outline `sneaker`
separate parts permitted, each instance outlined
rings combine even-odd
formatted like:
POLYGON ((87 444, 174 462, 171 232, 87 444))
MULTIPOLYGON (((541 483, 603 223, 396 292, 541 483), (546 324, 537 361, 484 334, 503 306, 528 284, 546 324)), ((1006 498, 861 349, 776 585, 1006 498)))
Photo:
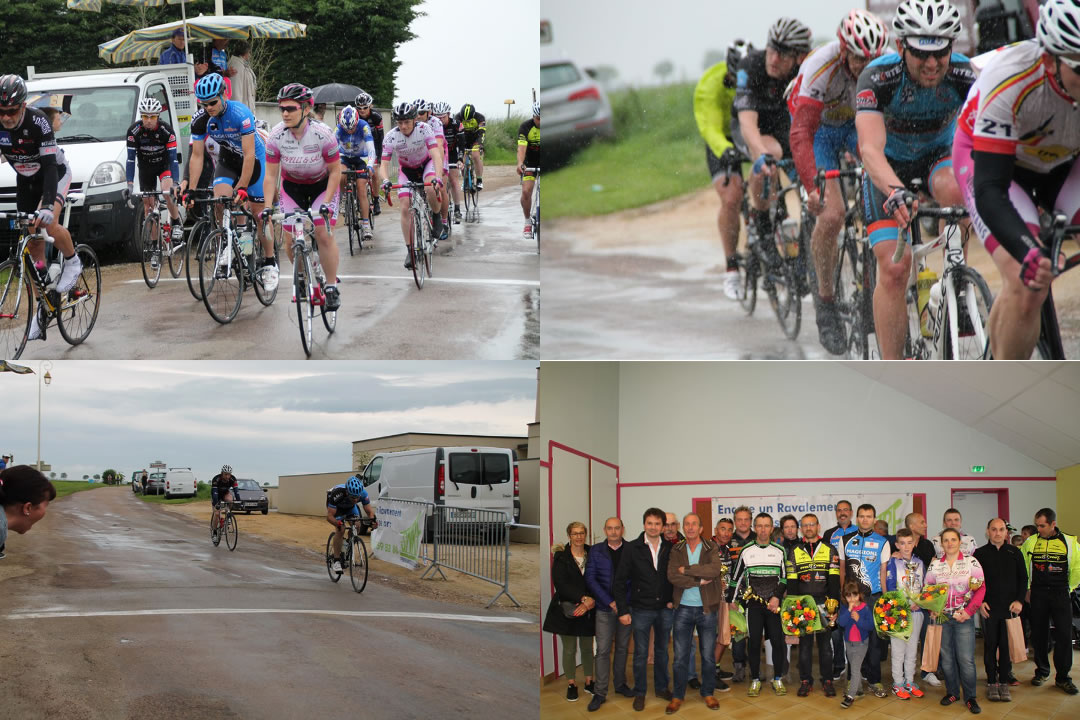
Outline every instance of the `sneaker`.
POLYGON ((222 247, 218 254, 217 265, 219 268, 228 269, 231 255, 227 245, 222 247))
POLYGON ((363 240, 371 240, 373 237, 370 224, 367 220, 363 220, 365 221, 361 221, 361 236, 363 240))
POLYGON ((595 682, 591 681, 586 683, 583 687, 584 691, 591 695, 594 695, 594 683, 595 682))
POLYGON ((731 679, 734 673, 726 671, 721 669, 717 669, 716 674, 717 678, 723 680, 731 679))
POLYGON ((742 297, 742 291, 740 273, 736 270, 730 270, 725 272, 723 282, 723 290, 726 297, 731 300, 740 300, 742 297))
POLYGON ((1004 702, 1011 702, 1011 695, 1008 683, 999 683, 998 686, 999 701, 1004 702))
POLYGON ((696 690, 701 688, 701 683, 696 677, 688 679, 688 687, 696 690))
POLYGON ((810 694, 811 688, 810 682, 807 680, 802 680, 799 688, 797 692, 797 696, 802 697, 806 697, 810 694))
POLYGON ((160 265, 160 255, 157 253, 153 253, 150 259, 150 266, 152 270, 157 270, 160 265))
POLYGON ((966 701, 965 704, 968 709, 970 713, 975 714, 981 713, 981 709, 977 702, 976 698, 971 698, 966 701))
POLYGON ((1070 695, 1075 695, 1079 692, 1072 680, 1057 681, 1054 685, 1070 695))
POLYGON ((462 215, 460 211, 456 205, 453 214, 453 218, 454 224, 460 224, 462 220, 462 215))
POLYGON ((1034 686, 1040 686, 1044 684, 1047 680, 1049 676, 1036 673, 1030 683, 1034 686))
POLYGON ((943 706, 947 706, 957 702, 959 698, 951 694, 947 694, 941 698, 940 703, 943 706))
POLYGON ((987 689, 987 696, 988 700, 992 702, 996 702, 1000 701, 1000 694, 999 685, 995 683, 989 683, 987 689))
POLYGON ((411 248, 407 248, 406 253, 406 257, 404 265, 405 269, 410 270, 413 268, 413 260, 412 255, 411 248))
POLYGON ((568 686, 566 694, 566 700, 570 702, 576 702, 578 699, 578 689, 576 685, 572 684, 568 686))
POLYGON ((484 189, 483 185, 483 181, 482 178, 477 177, 476 180, 476 189, 479 191, 484 189))
POLYGON ((531 223, 527 223, 524 225, 523 236, 524 239, 532 239, 533 235, 532 227, 531 223))
POLYGON ((929 685, 933 687, 941 687, 942 685, 941 681, 938 679, 934 673, 929 673, 923 677, 923 680, 929 685))
POLYGON ((272 292, 277 289, 279 280, 279 268, 275 265, 265 265, 262 270, 262 278, 264 289, 269 292, 272 292))
POLYGON ((171 238, 174 243, 179 243, 183 238, 183 227, 178 219, 173 221, 173 225, 172 229, 171 238))
POLYGON ((614 691, 618 694, 628 698, 636 697, 632 689, 625 685, 617 688, 614 691))
POLYGON ((761 681, 758 679, 753 679, 750 683, 748 690, 748 697, 758 697, 760 693, 761 687, 761 681))
POLYGON ((332 568, 331 568, 333 572, 340 575, 343 571, 340 561, 334 560, 332 564, 332 568))
POLYGON ((854 698, 849 695, 845 695, 842 700, 841 707, 845 709, 850 708, 854 702, 854 698))
POLYGON ((449 232, 448 223, 444 221, 440 221, 440 231, 437 237, 438 240, 447 240, 449 236, 449 232))
POLYGON ((823 689, 825 697, 835 697, 836 691, 832 679, 827 679, 823 681, 823 689))
POLYGON ((843 355, 847 349, 843 325, 835 301, 826 303, 820 301, 814 304, 819 337, 819 342, 831 355, 843 355))
POLYGON ((715 692, 728 692, 732 689, 730 687, 723 679, 717 678, 715 685, 715 692))
POLYGON ((381 213, 380 201, 377 196, 374 200, 374 202, 372 210, 374 215, 380 215, 381 213))
POLYGON ((884 687, 881 683, 875 683, 870 686, 870 689, 876 697, 881 698, 887 697, 887 692, 884 687))
POLYGON ((892 690, 893 694, 898 698, 902 700, 907 700, 911 698, 911 694, 907 692, 906 687, 898 685, 893 685, 892 690))
POLYGON ((1017 686, 1020 684, 1019 681, 1014 674, 1010 672, 1007 683, 1010 686, 1017 686))
POLYGON ((845 668, 841 668, 839 671, 835 671, 834 677, 832 678, 834 682, 844 679, 845 675, 845 668))
POLYGON ((82 265, 81 260, 77 254, 69 258, 64 258, 62 271, 57 283, 57 291, 62 294, 67 292, 74 287, 82 270, 82 265))
POLYGON ((905 688, 910 695, 915 698, 921 698, 925 696, 922 690, 914 683, 905 684, 905 688))
MULTIPOLYGON (((324 292, 326 300, 325 305, 327 311, 337 311, 340 307, 340 293, 336 285, 329 285, 324 288, 324 292)), ((585 686, 587 688, 591 686, 591 683, 585 686)))
POLYGON ((745 680, 746 666, 737 662, 734 666, 734 672, 732 677, 732 681, 736 683, 740 683, 745 680))
POLYGON ((669 701, 673 698, 672 691, 666 688, 665 689, 657 691, 654 693, 656 697, 669 701))
POLYGON ((776 678, 772 681, 772 685, 775 695, 786 695, 786 688, 782 679, 780 678, 776 678))
POLYGON ((38 308, 34 313, 32 317, 28 336, 27 337, 28 341, 43 339, 42 326, 40 318, 44 306, 39 303, 38 308))
POLYGON ((587 712, 595 712, 603 705, 607 698, 598 695, 594 695, 591 700, 587 708, 587 712))
POLYGON ((0 551, 0 559, 4 559, 6 557, 5 553, 1 550, 0 551))

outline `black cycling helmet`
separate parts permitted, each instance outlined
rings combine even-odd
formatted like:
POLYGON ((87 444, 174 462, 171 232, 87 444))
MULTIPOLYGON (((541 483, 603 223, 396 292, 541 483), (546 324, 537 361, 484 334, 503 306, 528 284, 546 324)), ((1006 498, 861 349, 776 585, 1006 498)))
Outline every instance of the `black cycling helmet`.
POLYGON ((475 113, 475 107, 470 103, 465 103, 462 107, 459 113, 463 122, 467 121, 474 117, 475 113))
POLYGON ((27 90, 25 82, 20 76, 13 74, 8 74, 0 77, 0 105, 11 107, 22 104, 26 100, 27 94, 27 90))
POLYGON ((417 117, 417 109, 414 103, 402 102, 393 107, 393 120, 395 121, 414 119, 417 117))

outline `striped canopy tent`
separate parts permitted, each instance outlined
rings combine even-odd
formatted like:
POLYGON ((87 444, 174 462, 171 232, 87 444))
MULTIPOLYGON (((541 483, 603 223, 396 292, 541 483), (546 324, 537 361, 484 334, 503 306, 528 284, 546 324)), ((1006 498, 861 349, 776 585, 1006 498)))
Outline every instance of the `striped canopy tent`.
MULTIPOLYGON (((183 24, 185 32, 185 42, 187 33, 186 28, 186 4, 194 0, 67 0, 67 8, 72 9, 86 11, 101 12, 104 1, 115 5, 159 7, 166 4, 173 5, 180 4, 183 24)), ((101 54, 101 47, 99 44, 99 54, 104 58, 101 54)), ((156 43, 158 47, 162 43, 156 43)))
MULTIPOLYGON (((306 37, 306 24, 283 20, 253 16, 201 16, 186 20, 186 29, 191 42, 208 42, 215 39, 284 39, 306 37)), ((184 20, 132 31, 127 35, 99 45, 99 56, 108 62, 116 64, 141 60, 155 60, 174 30, 183 26, 184 20)))

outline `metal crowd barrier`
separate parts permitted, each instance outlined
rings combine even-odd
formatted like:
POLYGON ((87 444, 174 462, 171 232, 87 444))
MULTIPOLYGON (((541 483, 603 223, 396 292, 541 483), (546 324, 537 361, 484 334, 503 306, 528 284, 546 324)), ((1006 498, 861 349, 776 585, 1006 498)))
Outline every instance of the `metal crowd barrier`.
POLYGON ((421 576, 422 580, 437 573, 445 580, 444 567, 500 586, 500 590, 485 607, 489 608, 504 594, 519 608, 520 604, 509 591, 509 569, 511 516, 504 512, 451 506, 431 505, 430 512, 432 517, 430 542, 432 547, 431 563, 421 576))

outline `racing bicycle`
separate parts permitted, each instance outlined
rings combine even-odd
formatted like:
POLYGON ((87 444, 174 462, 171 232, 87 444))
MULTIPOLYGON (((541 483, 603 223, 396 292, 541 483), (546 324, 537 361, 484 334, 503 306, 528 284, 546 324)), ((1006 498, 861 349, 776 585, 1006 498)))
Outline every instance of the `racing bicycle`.
POLYGON ((233 197, 227 195, 194 202, 224 205, 225 211, 222 216, 221 226, 208 233, 201 243, 197 256, 202 299, 211 317, 220 324, 229 324, 238 314, 246 286, 253 286, 258 300, 265 306, 271 305, 276 297, 277 289, 269 290, 264 285, 261 272, 265 262, 261 242, 256 241, 257 224, 255 218, 244 206, 235 204, 233 197), (247 224, 239 227, 235 222, 237 218, 246 218, 247 224))
MULTIPOLYGON (((431 261, 435 245, 431 220, 431 214, 424 190, 427 187, 431 187, 432 183, 409 182, 391 185, 390 189, 411 188, 411 205, 409 211, 412 215, 412 242, 408 245, 412 264, 412 271, 417 288, 422 290, 426 277, 431 277, 431 261)), ((393 204, 388 191, 386 197, 389 206, 393 204)))
MULTIPOLYGON (((1049 227, 1042 235, 1044 246, 1050 248, 1049 256, 1053 262, 1052 272, 1055 277, 1080 264, 1080 252, 1070 255, 1061 262, 1062 246, 1067 237, 1080 233, 1080 225, 1067 225, 1068 219, 1064 214, 1054 214, 1049 227)), ((1043 359, 1066 360, 1057 314, 1051 290, 1041 308, 1041 329, 1035 352, 1043 359)))
POLYGON ((464 158, 463 169, 461 174, 465 208, 465 216, 464 218, 466 222, 478 222, 478 208, 477 204, 478 192, 476 185, 475 175, 471 153, 471 149, 464 151, 464 158))
MULTIPOLYGON (((347 524, 343 540, 342 551, 344 556, 343 571, 347 565, 354 591, 360 594, 365 589, 368 575, 368 557, 365 543, 362 537, 362 532, 373 525, 372 518, 352 516, 341 519, 347 524)), ((325 557, 326 566, 329 577, 336 584, 342 575, 333 571, 333 563, 335 559, 333 552, 333 543, 336 533, 331 532, 327 541, 325 557)))
MULTIPOLYGON (((301 340, 306 356, 310 357, 313 349, 312 329, 315 307, 319 308, 323 322, 329 334, 333 334, 336 328, 336 311, 327 309, 323 286, 327 279, 317 256, 317 243, 307 243, 308 226, 314 233, 314 224, 309 210, 296 209, 284 217, 281 224, 292 234, 293 262, 293 301, 297 310, 301 340)), ((331 228, 328 210, 322 216, 327 228, 331 228)), ((264 222, 269 216, 269 209, 263 211, 264 222)))
POLYGON ((152 289, 157 285, 160 278, 162 257, 167 257, 172 277, 177 279, 184 268, 185 256, 179 253, 184 247, 183 239, 174 246, 171 234, 171 220, 165 198, 165 193, 157 191, 131 193, 127 204, 129 208, 134 208, 134 202, 143 198, 153 198, 157 204, 146 214, 141 227, 141 232, 135 241, 139 244, 137 250, 140 257, 142 273, 147 286, 152 289))
MULTIPOLYGON (((356 182, 359 172, 347 168, 344 172, 342 195, 342 215, 348 230, 350 256, 363 249, 362 221, 359 199, 356 195, 356 182)), ((368 217, 369 227, 374 231, 374 222, 373 203, 370 176, 366 185, 368 198, 368 217)))
POLYGON ((238 541, 238 528, 236 519, 232 511, 232 504, 221 501, 219 505, 219 521, 215 524, 212 512, 210 525, 212 545, 218 546, 223 535, 230 551, 234 551, 238 541))
POLYGON ((540 199, 539 182, 540 168, 525 167, 524 170, 526 174, 530 174, 535 178, 532 193, 532 200, 531 205, 532 209, 531 218, 531 222, 534 236, 536 240, 538 255, 540 251, 540 199))

